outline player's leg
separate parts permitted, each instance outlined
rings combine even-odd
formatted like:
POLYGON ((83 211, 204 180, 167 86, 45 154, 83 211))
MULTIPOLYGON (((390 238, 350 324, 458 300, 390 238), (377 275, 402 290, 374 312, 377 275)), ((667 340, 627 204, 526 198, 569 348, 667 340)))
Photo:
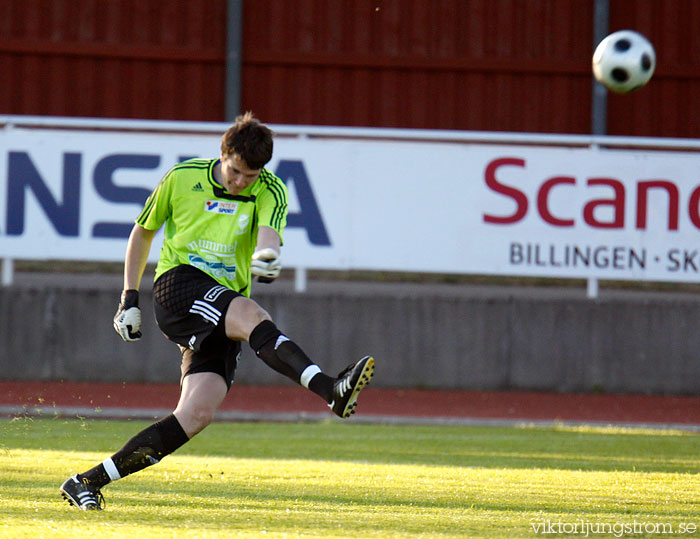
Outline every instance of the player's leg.
POLYGON ((334 379, 322 373, 321 368, 312 362, 300 347, 280 332, 272 321, 268 313, 254 301, 245 297, 238 297, 230 303, 226 313, 225 326, 227 337, 233 340, 242 341, 248 341, 258 357, 273 369, 314 392, 329 402, 332 398, 332 390, 334 379))
POLYGON ((142 430, 127 442, 120 450, 98 465, 83 473, 75 475, 65 481, 60 490, 70 503, 82 509, 100 509, 101 488, 114 480, 120 479, 154 464, 180 447, 209 423, 233 381, 241 345, 226 338, 223 327, 223 316, 220 324, 213 323, 216 312, 225 311, 228 303, 239 294, 229 290, 224 290, 204 274, 193 268, 177 268, 163 275, 154 286, 154 309, 159 327, 170 339, 179 344, 182 355, 181 371, 182 371, 180 400, 174 413, 142 430), (215 287, 215 293, 208 294, 215 287))
POLYGON ((184 270, 169 272, 159 279, 154 287, 154 309, 159 327, 170 339, 179 344, 182 355, 181 368, 181 391, 179 401, 173 414, 140 432, 113 456, 80 478, 99 488, 110 482, 141 470, 157 462, 180 447, 208 425, 230 388, 237 364, 240 345, 225 338, 222 320, 215 324, 212 321, 213 313, 224 309, 236 294, 228 290, 217 290, 218 294, 206 296, 217 283, 201 272, 184 270), (195 306, 205 308, 207 314, 203 317, 195 306), (190 340, 193 335, 198 339, 190 340))
POLYGON ((205 347, 206 352, 195 352, 189 349, 183 349, 182 373, 182 387, 179 402, 173 414, 147 427, 130 439, 121 449, 98 465, 85 472, 69 478, 61 487, 61 492, 69 502, 83 509, 100 509, 101 488, 109 483, 125 477, 157 463, 183 445, 208 425, 229 390, 235 370, 240 346, 220 337, 211 339, 205 347))
POLYGON ((224 379, 221 375, 211 372, 199 372, 188 375, 184 378, 179 402, 173 414, 177 419, 182 428, 190 439, 203 430, 213 420, 214 414, 221 404, 229 389, 224 379))
POLYGON ((84 510, 97 509, 101 508, 100 500, 102 496, 100 490, 106 484, 157 463, 164 457, 177 449, 190 439, 175 416, 172 414, 147 427, 129 440, 121 449, 98 465, 83 473, 74 475, 63 483, 60 489, 65 499, 70 503, 84 510))
POLYGON ((368 356, 349 366, 336 378, 325 375, 319 366, 311 361, 301 348, 278 329, 267 312, 251 299, 239 296, 230 303, 226 312, 225 325, 227 337, 234 340, 247 340, 254 351, 267 365, 322 397, 336 414, 344 418, 350 416, 354 411, 360 390, 371 380, 374 367, 374 359, 368 356))

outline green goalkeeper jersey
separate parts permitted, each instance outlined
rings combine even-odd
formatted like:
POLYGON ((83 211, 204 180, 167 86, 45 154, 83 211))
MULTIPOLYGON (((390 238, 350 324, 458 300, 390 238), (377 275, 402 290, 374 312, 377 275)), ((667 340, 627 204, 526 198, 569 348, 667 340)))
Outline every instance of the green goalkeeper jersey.
POLYGON ((193 159, 178 164, 167 173, 146 201, 144 208, 135 222, 146 229, 156 230, 165 224, 164 240, 156 270, 155 279, 173 267, 186 264, 199 268, 220 283, 246 296, 250 296, 250 263, 257 241, 258 226, 267 226, 276 230, 282 239, 287 217, 287 190, 280 178, 264 168, 257 180, 238 195, 230 195, 214 178, 213 170, 219 159, 193 159))

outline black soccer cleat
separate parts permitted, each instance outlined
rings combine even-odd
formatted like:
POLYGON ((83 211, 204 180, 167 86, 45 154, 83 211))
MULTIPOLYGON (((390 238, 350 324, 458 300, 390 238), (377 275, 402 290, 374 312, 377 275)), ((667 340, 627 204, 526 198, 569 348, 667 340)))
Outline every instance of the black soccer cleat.
POLYGON ((102 510, 105 504, 104 499, 99 489, 92 488, 89 484, 82 482, 78 479, 76 474, 65 481, 60 488, 61 495, 69 504, 83 510, 102 510))
POLYGON ((342 418, 346 418, 354 413, 360 391, 369 383, 373 375, 374 367, 374 358, 370 356, 366 356, 356 363, 349 366, 339 374, 333 386, 333 399, 329 406, 335 414, 342 418))

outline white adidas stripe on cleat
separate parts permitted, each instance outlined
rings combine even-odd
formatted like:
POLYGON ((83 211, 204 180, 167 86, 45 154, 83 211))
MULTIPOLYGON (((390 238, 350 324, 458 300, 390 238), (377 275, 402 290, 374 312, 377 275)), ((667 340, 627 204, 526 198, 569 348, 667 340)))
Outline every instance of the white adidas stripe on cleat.
POLYGON ((373 375, 374 369, 374 358, 370 356, 366 356, 354 364, 351 365, 340 373, 334 385, 333 392, 333 399, 329 406, 339 417, 346 418, 353 414, 357 405, 357 400, 360 392, 370 381, 373 375))

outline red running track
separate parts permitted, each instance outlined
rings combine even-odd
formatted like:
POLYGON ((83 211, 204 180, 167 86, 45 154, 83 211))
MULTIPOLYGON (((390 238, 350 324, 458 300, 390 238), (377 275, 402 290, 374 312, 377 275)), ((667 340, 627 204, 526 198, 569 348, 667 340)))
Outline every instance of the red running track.
MULTIPOLYGON (((700 425, 700 396, 668 396, 541 393, 533 392, 486 392, 404 389, 383 389, 369 387, 363 391, 358 404, 358 415, 368 415, 403 418, 452 418, 459 419, 625 423, 634 423, 668 425, 700 425)), ((107 414, 109 409, 174 409, 179 396, 179 385, 173 384, 31 382, 0 381, 0 406, 27 409, 57 407, 96 408, 107 414)), ((295 386, 234 386, 222 405, 221 410, 260 414, 275 413, 330 413, 324 403, 310 392, 295 386)))

